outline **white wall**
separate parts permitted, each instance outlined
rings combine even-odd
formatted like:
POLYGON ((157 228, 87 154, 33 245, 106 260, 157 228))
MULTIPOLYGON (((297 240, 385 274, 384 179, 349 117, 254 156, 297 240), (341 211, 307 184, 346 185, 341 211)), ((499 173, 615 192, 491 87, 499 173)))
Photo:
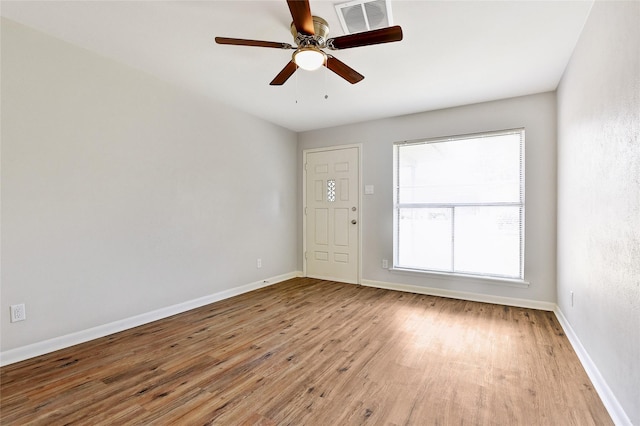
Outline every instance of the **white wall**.
POLYGON ((296 271, 297 234, 296 223, 296 133, 211 102, 125 66, 3 19, 2 24, 2 192, 1 351, 7 351, 245 285, 256 281, 296 271), (9 324, 9 304, 26 303, 27 321, 9 324), (263 269, 256 269, 256 258, 262 257, 263 269))
POLYGON ((584 348, 633 424, 640 425, 640 109, 640 2, 596 2, 558 89, 558 306, 584 348), (574 291, 574 302, 571 306, 570 291, 574 291))
MULTIPOLYGON (((374 185, 374 195, 363 195, 362 246, 363 279, 377 284, 389 283, 542 302, 549 302, 552 307, 556 298, 556 239, 556 101, 555 92, 535 95, 392 118, 302 133, 299 136, 299 173, 301 174, 302 150, 333 145, 363 143, 363 161, 362 168, 364 184, 374 185), (440 279, 433 276, 394 273, 381 268, 381 259, 393 259, 392 228, 392 145, 397 141, 513 128, 526 127, 526 242, 525 279, 531 282, 529 288, 520 288, 466 279, 440 279)), ((302 257, 298 256, 298 265, 302 269, 302 257)), ((302 189, 300 184, 297 191, 302 198, 302 189)), ((298 242, 302 247, 301 233, 298 242)))

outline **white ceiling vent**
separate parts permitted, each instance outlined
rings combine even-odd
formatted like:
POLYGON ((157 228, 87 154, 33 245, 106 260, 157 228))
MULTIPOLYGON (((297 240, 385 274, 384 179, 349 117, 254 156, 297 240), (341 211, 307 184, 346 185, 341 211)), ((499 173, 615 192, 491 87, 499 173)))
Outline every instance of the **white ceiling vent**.
POLYGON ((335 5, 337 13, 345 34, 349 34, 378 29, 388 27, 393 25, 392 18, 390 0, 357 0, 335 5))

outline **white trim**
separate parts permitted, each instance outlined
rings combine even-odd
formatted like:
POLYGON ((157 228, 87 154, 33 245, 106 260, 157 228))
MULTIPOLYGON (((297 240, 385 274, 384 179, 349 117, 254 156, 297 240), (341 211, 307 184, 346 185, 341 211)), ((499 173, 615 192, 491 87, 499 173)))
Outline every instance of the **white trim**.
POLYGON ((479 283, 487 283, 520 288, 528 288, 530 284, 528 281, 524 280, 477 275, 431 271, 405 268, 395 267, 387 269, 393 273, 398 273, 408 275, 421 276, 430 275, 436 278, 441 279, 454 280, 458 281, 462 280, 466 280, 479 283))
POLYGON ((565 333, 595 389, 616 426, 632 426, 632 423, 622 407, 602 376, 593 360, 592 360, 568 321, 558 306, 556 305, 554 312, 565 333))
MULTIPOLYGON (((303 223, 302 236, 303 244, 302 246, 303 276, 307 276, 307 266, 306 253, 307 243, 306 239, 307 219, 306 208, 307 210, 307 198, 306 190, 307 172, 306 168, 307 162, 307 155, 310 153, 331 151, 347 149, 353 148, 357 148, 358 154, 358 227, 358 235, 357 284, 361 283, 362 271, 362 219, 363 193, 362 189, 363 181, 362 166, 363 144, 359 143, 307 149, 303 150, 302 178, 302 190, 303 194, 302 201, 302 207, 303 223)), ((336 281, 345 281, 343 278, 341 279, 330 279, 336 281)))
POLYGON ((549 311, 554 311, 556 304, 552 302, 547 302, 525 299, 521 299, 467 292, 403 284, 369 280, 361 280, 362 285, 392 290, 437 296, 479 302, 535 309, 549 311))
POLYGON ((120 320, 61 336, 9 350, 0 352, 0 366, 4 366, 62 349, 142 325, 194 309, 199 307, 265 287, 303 275, 299 270, 254 282, 195 299, 120 320))

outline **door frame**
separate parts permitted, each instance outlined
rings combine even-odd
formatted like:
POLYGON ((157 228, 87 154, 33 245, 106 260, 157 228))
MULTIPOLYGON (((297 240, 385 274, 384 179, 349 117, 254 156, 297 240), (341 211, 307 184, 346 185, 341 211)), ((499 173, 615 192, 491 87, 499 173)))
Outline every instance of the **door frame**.
POLYGON ((307 149, 303 150, 302 163, 302 176, 303 174, 302 187, 303 194, 302 201, 302 221, 303 229, 302 238, 303 242, 302 246, 303 276, 307 277, 307 260, 305 255, 307 251, 307 216, 306 212, 307 202, 307 178, 306 167, 308 154, 313 153, 355 148, 357 149, 358 168, 357 179, 358 179, 357 186, 358 189, 357 194, 358 207, 357 218, 358 223, 357 254, 357 277, 356 281, 359 286, 361 284, 362 274, 362 203, 362 143, 356 144, 339 145, 307 149))

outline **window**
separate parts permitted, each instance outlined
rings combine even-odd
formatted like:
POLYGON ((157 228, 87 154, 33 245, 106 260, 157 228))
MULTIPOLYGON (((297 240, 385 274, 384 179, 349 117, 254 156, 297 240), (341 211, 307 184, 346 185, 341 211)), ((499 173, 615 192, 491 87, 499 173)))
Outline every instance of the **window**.
POLYGON ((446 273, 474 275, 522 280, 524 254, 524 129, 495 132, 398 143, 394 144, 394 268, 446 273))

